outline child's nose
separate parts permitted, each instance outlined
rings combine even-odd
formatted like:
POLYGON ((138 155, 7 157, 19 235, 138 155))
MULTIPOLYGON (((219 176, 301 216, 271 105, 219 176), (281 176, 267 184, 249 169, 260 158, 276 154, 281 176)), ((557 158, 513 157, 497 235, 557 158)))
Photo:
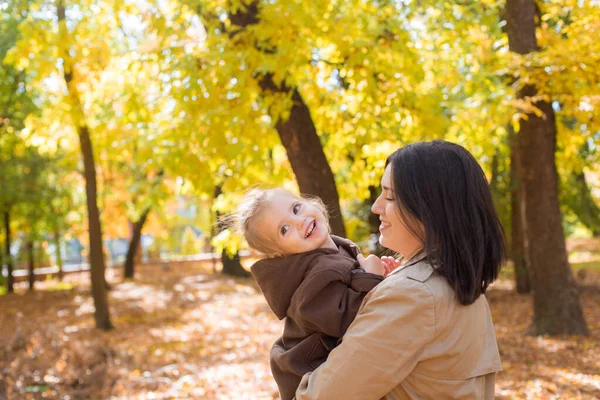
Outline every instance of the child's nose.
POLYGON ((303 227, 305 223, 306 218, 305 218, 301 216, 297 216, 297 225, 299 230, 301 230, 303 227))
POLYGON ((297 223, 300 228, 303 225, 305 218, 301 216, 297 216, 297 223))

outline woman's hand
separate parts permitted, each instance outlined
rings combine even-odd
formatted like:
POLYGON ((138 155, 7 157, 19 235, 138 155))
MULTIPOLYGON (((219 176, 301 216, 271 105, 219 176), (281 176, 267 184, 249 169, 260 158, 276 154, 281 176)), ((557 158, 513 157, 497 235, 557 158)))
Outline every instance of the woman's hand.
POLYGON ((374 274, 383 276, 386 272, 385 266, 380 258, 372 254, 366 258, 360 254, 356 257, 361 267, 367 272, 374 274))
POLYGON ((401 261, 392 257, 386 256, 380 257, 382 262, 385 270, 384 277, 388 275, 397 268, 401 265, 401 261))

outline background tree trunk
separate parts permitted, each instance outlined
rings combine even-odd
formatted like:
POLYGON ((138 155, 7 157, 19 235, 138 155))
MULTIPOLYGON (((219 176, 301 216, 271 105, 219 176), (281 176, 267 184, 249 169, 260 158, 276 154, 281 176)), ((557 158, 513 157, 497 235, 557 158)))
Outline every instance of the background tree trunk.
POLYGON ((89 225, 90 258, 92 291, 95 307, 95 311, 94 315, 97 329, 109 330, 113 328, 110 318, 106 291, 105 268, 104 254, 102 247, 102 233, 98 207, 97 204, 97 191, 95 165, 93 155, 93 150, 87 126, 78 127, 80 143, 84 161, 84 172, 86 184, 87 205, 89 225))
POLYGON ((529 275, 528 258, 525 252, 524 239, 521 221, 521 208, 518 175, 519 177, 518 168, 519 170, 518 159, 517 138, 512 128, 509 128, 510 142, 510 152, 511 168, 510 172, 511 190, 511 237, 510 256, 513 263, 514 269, 515 286, 518 293, 525 294, 531 292, 531 285, 529 275))
MULTIPOLYGON (((141 260, 141 236, 143 228, 146 222, 152 206, 148 205, 138 220, 134 222, 130 222, 130 231, 131 235, 125 262, 124 267, 124 277, 127 279, 134 279, 134 265, 141 260)), ((164 175, 164 170, 161 169, 152 180, 151 185, 151 189, 155 187, 161 182, 164 175)), ((147 175, 145 179, 149 179, 147 175)))
POLYGON ((14 293, 13 267, 13 263, 12 256, 10 251, 11 245, 10 215, 10 213, 8 210, 3 213, 5 236, 5 261, 7 268, 7 293, 14 293))
MULTIPOLYGON (((539 101, 534 104, 544 114, 540 117, 530 113, 527 119, 520 120, 520 131, 517 136, 518 146, 518 154, 520 199, 523 217, 521 221, 525 240, 526 253, 529 257, 534 301, 534 313, 532 334, 589 334, 583 314, 577 287, 568 262, 558 198, 558 180, 555 162, 556 136, 555 116, 550 102, 539 101)), ((510 50, 523 55, 537 50, 535 18, 536 6, 534 0, 507 0, 506 7, 507 30, 510 50)), ((532 86, 525 86, 518 93, 518 98, 526 98, 536 95, 536 88, 532 86)))
POLYGON ((141 233, 150 211, 150 206, 143 212, 138 221, 131 223, 132 229, 131 236, 125 262, 124 269, 124 277, 127 279, 134 279, 134 266, 136 259, 136 254, 138 254, 138 249, 140 248, 141 240, 141 233))
POLYGON ((250 276, 248 272, 242 266, 240 257, 238 251, 232 256, 228 254, 224 249, 221 256, 223 270, 222 268, 222 273, 229 276, 246 277, 250 276))
POLYGON ((58 270, 58 278, 61 283, 64 277, 63 266, 63 262, 61 250, 60 245, 61 245, 60 240, 60 233, 58 228, 56 228, 54 234, 54 243, 56 250, 56 262, 58 270))
MULTIPOLYGON (((244 269, 241 263, 241 260, 238 252, 231 256, 226 250, 221 251, 222 273, 226 275, 241 277, 249 277, 250 273, 244 269)), ((221 215, 219 212, 216 213, 217 227, 218 232, 226 228, 221 222, 221 215)), ((216 199, 222 194, 222 189, 220 185, 215 187, 214 199, 216 199)))
POLYGON ((34 273, 35 266, 34 243, 32 239, 28 239, 26 244, 26 248, 28 264, 28 277, 29 291, 33 291, 35 283, 35 271, 34 273))
MULTIPOLYGON (((78 134, 84 165, 84 175, 86 186, 87 208, 88 213, 90 253, 89 258, 91 269, 91 283, 95 309, 94 317, 97 329, 109 330, 113 328, 110 318, 106 291, 105 270, 105 263, 103 249, 101 225, 97 201, 97 194, 96 171, 92 144, 89 129, 84 119, 83 109, 76 88, 72 83, 74 66, 70 65, 68 54, 63 54, 64 78, 71 101, 72 111, 78 134)), ((61 32, 64 37, 68 34, 65 24, 65 10, 62 0, 58 0, 57 13, 61 32)))
POLYGON ((272 80, 271 75, 266 75, 260 82, 261 88, 266 92, 277 92, 292 93, 292 99, 293 105, 288 120, 278 120, 275 126, 284 147, 293 170, 301 193, 319 196, 327 207, 330 217, 329 223, 333 234, 345 237, 346 233, 339 203, 339 196, 333 174, 325 154, 309 110, 297 88, 277 87, 272 80))

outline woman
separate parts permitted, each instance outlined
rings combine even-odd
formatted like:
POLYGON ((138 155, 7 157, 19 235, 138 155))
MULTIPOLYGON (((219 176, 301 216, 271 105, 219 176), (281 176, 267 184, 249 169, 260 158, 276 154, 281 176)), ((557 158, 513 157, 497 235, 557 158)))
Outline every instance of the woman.
MULTIPOLYGON (((331 352, 326 362, 313 372, 305 375, 296 393, 296 400, 319 399, 324 400, 375 399, 494 399, 495 373, 502 369, 489 307, 484 294, 489 284, 496 279, 504 254, 503 232, 494 208, 490 191, 483 171, 470 153, 458 145, 443 141, 413 143, 398 150, 388 158, 382 181, 382 193, 372 207, 372 211, 380 216, 380 244, 402 255, 403 264, 367 295, 356 318, 344 336, 341 344, 331 352)), ((376 256, 361 260, 362 265, 381 262, 376 256)))

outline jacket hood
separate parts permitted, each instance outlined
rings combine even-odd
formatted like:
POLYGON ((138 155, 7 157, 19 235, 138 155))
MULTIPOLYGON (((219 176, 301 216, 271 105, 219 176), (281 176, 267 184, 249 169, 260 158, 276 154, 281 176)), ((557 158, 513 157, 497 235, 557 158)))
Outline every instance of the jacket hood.
POLYGON ((286 317, 288 308, 290 307, 292 297, 310 270, 313 264, 313 260, 323 254, 338 254, 355 259, 360 252, 357 246, 349 240, 334 235, 330 235, 338 248, 338 250, 327 248, 320 248, 308 252, 260 260, 251 266, 251 272, 264 295, 270 307, 280 320, 286 317))

